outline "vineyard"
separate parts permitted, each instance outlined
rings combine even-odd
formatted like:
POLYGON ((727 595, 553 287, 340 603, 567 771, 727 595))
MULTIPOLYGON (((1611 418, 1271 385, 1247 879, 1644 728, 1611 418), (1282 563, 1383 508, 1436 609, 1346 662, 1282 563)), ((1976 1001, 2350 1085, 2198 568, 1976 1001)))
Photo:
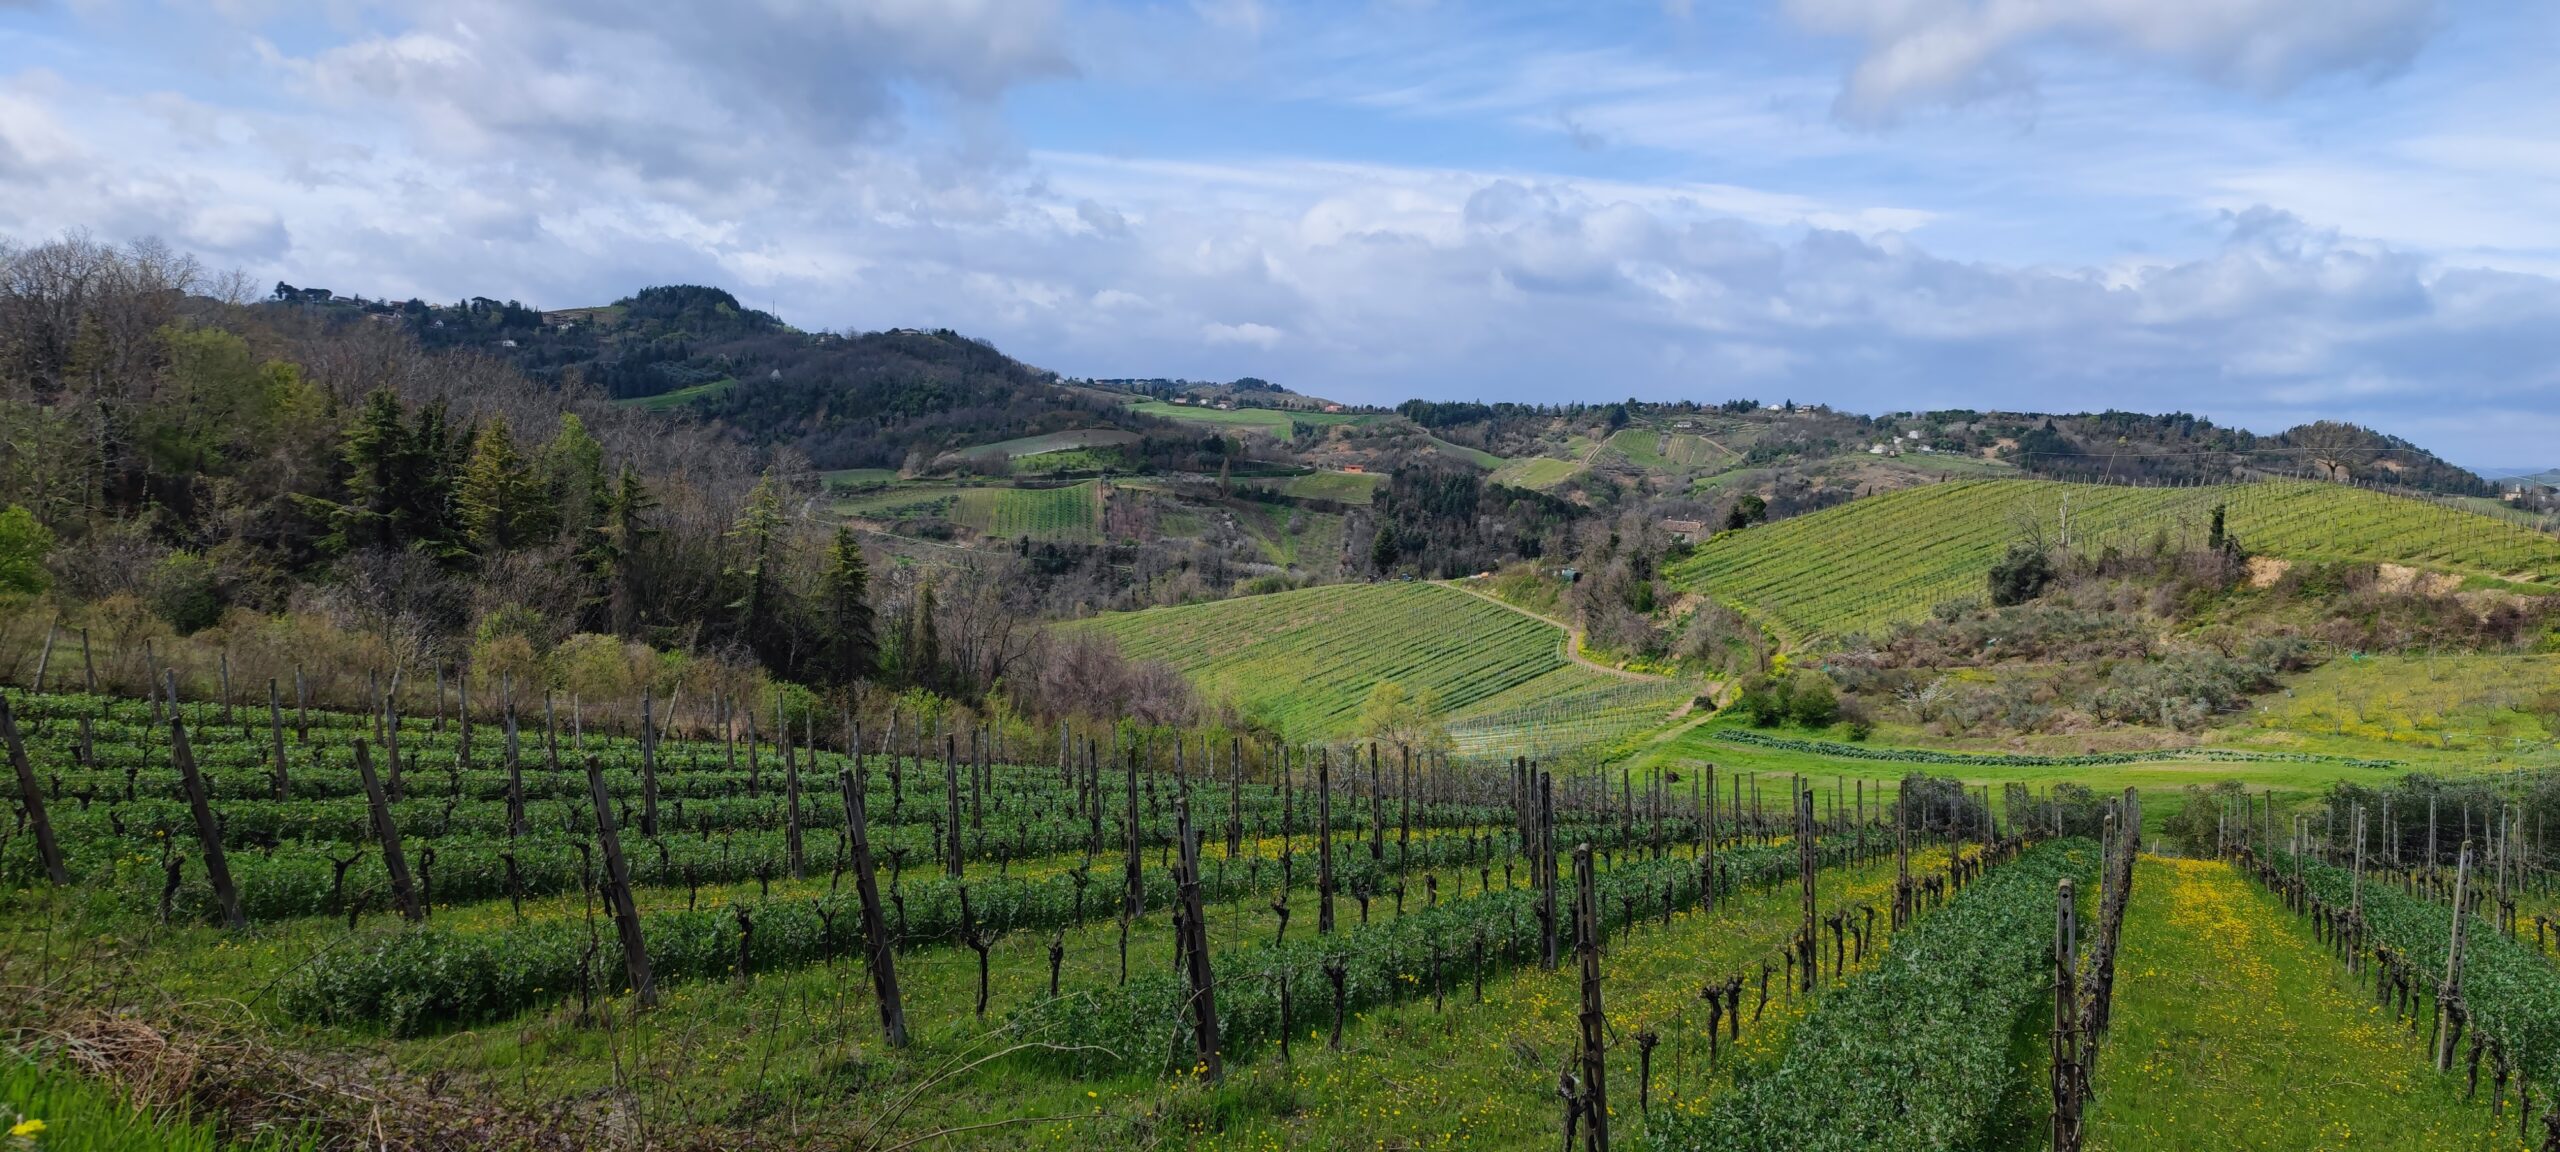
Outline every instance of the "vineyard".
MULTIPOLYGON (((1322 739, 1349 734, 1373 685, 1393 682, 1412 694, 1430 693, 1438 714, 1454 728, 1478 734, 1468 750, 1516 753, 1501 740, 1563 713, 1555 709, 1624 683, 1569 663, 1562 655, 1562 630, 1467 594, 1428 583, 1320 587, 1261 596, 1103 616, 1086 625, 1112 635, 1131 659, 1168 661, 1188 673, 1207 695, 1234 699, 1293 739, 1322 739)), ((1650 695, 1654 708, 1635 708, 1643 727, 1657 726, 1678 696, 1650 695)), ((1631 699, 1624 694, 1607 698, 1613 717, 1601 728, 1623 735, 1631 699)), ((1568 736, 1564 729, 1537 728, 1549 740, 1568 736)))
POLYGON ((1981 596, 1986 572, 2008 545, 2032 532, 2084 554, 2202 544, 2208 535, 2214 508, 2226 509, 2226 531, 2251 553, 2298 561, 2388 562, 2510 584, 2560 588, 2560 539, 2509 521, 2421 500, 2341 485, 2289 480, 2188 488, 2147 488, 2005 479, 1943 482, 1870 497, 1798 518, 1719 536, 1670 569, 1674 583, 1756 613, 1788 638, 1803 644, 1878 629, 1921 616, 1940 601, 1981 596))
POLYGON ((958 491, 951 518, 958 522, 994 538, 1091 542, 1099 539, 1104 488, 1099 481, 1089 481, 1053 488, 969 488, 958 491))
MULTIPOLYGON (((651 1124, 650 1147, 733 1147, 741 1132, 789 1147, 1019 1147, 1020 1124, 1062 1147, 1113 1147, 1161 1133, 1209 1147, 1465 1144, 1747 1150, 2028 1148, 2215 1148, 2240 1107, 2265 1148, 2335 1148, 2350 1130, 2409 1147, 2516 1150, 2517 1116, 2540 1122, 2560 1067, 2560 988, 2547 921, 2505 912, 2528 894, 2512 840, 2487 864, 2387 868, 2332 832, 2288 853, 2254 805, 2228 821, 2224 860, 2134 858, 2143 815, 2129 795, 2087 829, 2023 785, 1992 793, 1912 776, 1893 789, 1713 770, 1540 769, 1358 744, 1303 746, 1142 729, 961 727, 898 710, 823 715, 799 703, 605 715, 485 698, 474 712, 352 714, 166 693, 151 700, 9 691, 0 724, 17 776, 18 814, 1 846, 0 977, 30 992, 0 1022, 60 1029, 85 1009, 56 992, 76 971, 234 1009, 227 1025, 260 1044, 354 1050, 542 1115, 525 1141, 638 1145, 619 1125, 651 1124), (2422 1042, 2436 1013, 2408 988, 2444 963, 2450 906, 2471 906, 2453 1072, 2431 1071, 2422 1042), (2311 1058, 2358 1074, 2296 1088, 2311 1058)), ((329 1082, 299 1088, 294 1113, 232 1113, 222 1133, 148 1118, 106 1147, 345 1147, 389 1110, 430 1107, 329 1082)), ((1535 676, 1474 702, 1519 730, 1644 704, 1656 685, 1620 683, 1556 693, 1540 721, 1535 676)), ((85 1079, 0 1068, 5 1104, 116 1131, 85 1079)), ((1467 601, 1396 585, 1373 608, 1411 617, 1467 601)))

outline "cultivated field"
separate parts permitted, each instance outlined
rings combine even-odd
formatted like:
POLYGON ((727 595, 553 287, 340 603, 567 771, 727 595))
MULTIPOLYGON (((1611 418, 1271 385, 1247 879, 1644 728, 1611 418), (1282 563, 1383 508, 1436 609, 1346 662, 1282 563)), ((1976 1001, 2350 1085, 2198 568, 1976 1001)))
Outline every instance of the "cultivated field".
MULTIPOLYGON (((1393 681, 1410 693, 1430 692, 1442 717, 1459 724, 1481 706, 1516 716, 1542 702, 1622 682, 1569 664, 1562 654, 1563 630, 1458 591, 1426 583, 1334 586, 1099 617, 1087 625, 1111 634, 1131 658, 1168 661, 1185 670, 1209 695, 1231 697, 1295 740, 1348 735, 1374 684, 1393 681)), ((1647 725, 1660 723, 1667 701, 1647 725)))
POLYGON ((994 538, 1090 542, 1099 538, 1104 487, 1098 481, 1087 481, 1060 487, 1039 489, 970 488, 959 491, 952 512, 953 520, 994 538))
POLYGON ((1869 497, 1814 514, 1719 536, 1670 569, 1675 583, 1754 612, 1790 639, 1810 643, 1921 616, 1940 601, 1983 594, 1984 574, 2009 543, 2039 531, 2046 541, 2093 555, 2107 547, 2136 552, 2160 543, 2199 546, 2208 535, 2213 507, 2226 507, 2226 529, 2248 551, 2297 561, 2393 562, 2466 577, 2560 589, 2560 540, 2507 521, 2420 500, 2331 484, 2285 481, 2196 488, 2142 488, 2007 479, 1946 482, 1869 497))

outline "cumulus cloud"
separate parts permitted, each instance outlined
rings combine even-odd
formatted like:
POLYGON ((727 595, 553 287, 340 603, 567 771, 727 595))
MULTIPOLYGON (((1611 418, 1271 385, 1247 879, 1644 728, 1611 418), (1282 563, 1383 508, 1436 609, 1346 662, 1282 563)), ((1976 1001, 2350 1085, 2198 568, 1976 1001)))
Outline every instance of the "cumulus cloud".
POLYGON ((1857 122, 1884 122, 1915 105, 1965 102, 2028 87, 2036 76, 2035 52, 2056 45, 2077 45, 2100 53, 2165 64, 2235 88, 2265 93, 2283 92, 2315 76, 2338 74, 2372 79, 2393 75, 2409 65, 2441 19, 2441 0, 1784 0, 1787 13, 1810 31, 1857 39, 1863 46, 1838 98, 1836 112, 1857 122))

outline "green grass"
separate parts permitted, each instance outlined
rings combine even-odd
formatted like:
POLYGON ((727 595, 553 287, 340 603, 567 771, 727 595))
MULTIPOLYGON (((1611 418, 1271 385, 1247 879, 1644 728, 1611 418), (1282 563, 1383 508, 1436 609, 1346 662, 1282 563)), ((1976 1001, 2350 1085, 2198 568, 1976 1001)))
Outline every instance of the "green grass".
POLYGON ((1047 541, 1092 541, 1099 538, 1102 490, 1098 482, 1090 481, 1050 489, 972 488, 960 490, 953 509, 953 520, 989 536, 1005 539, 1028 538, 1047 541))
POLYGON ((1433 435, 1427 439, 1438 450, 1489 470, 1498 469, 1507 463, 1506 459, 1489 452, 1448 441, 1433 435))
POLYGON ((689 405, 696 401, 721 396, 736 385, 734 378, 723 378, 649 396, 626 398, 613 401, 619 405, 649 411, 667 411, 689 405))
POLYGON ((940 481, 910 482, 892 481, 885 489, 853 494, 833 501, 831 507, 838 515, 869 518, 894 518, 903 513, 927 510, 938 510, 965 489, 958 485, 940 481))
POLYGON ((1343 515, 1244 502, 1230 507, 1239 528, 1260 546, 1266 558, 1277 566, 1329 574, 1337 564, 1341 547, 1343 515))
POLYGON ((1295 498, 1328 500, 1340 503, 1366 505, 1372 503, 1379 488, 1383 487, 1387 477, 1378 474, 1320 471, 1310 474, 1283 478, 1268 485, 1284 495, 1295 498))
POLYGON ((1085 449, 1123 446, 1139 440, 1138 434, 1119 429, 1078 429, 1006 440, 959 450, 949 455, 973 460, 1014 459, 1085 449))
POLYGON ((2059 542, 2067 521, 2071 547, 2091 554, 2105 547, 2142 550, 2163 536, 2174 546, 2202 544, 2213 506, 2227 506, 2227 529, 2253 552, 2302 561, 2394 562, 2471 575, 2560 586, 2560 540, 2510 523, 2424 501, 2330 484, 2286 481, 2187 489, 2142 488, 2004 479, 1926 485, 1859 500, 1807 516, 1720 536, 1669 570, 1674 583, 1752 611, 1797 643, 1874 630, 1923 615, 1936 602, 1982 594, 1989 565, 2032 526, 2059 542))
POLYGON ((1655 429, 1646 427, 1629 427, 1619 430, 1608 438, 1607 444, 1637 466, 1656 471, 1669 471, 1675 466, 1665 453, 1667 435, 1655 429))
POLYGON ((898 469, 880 468, 826 470, 819 474, 822 484, 832 488, 845 488, 895 482, 899 476, 898 469))
POLYGON ((2219 861, 2143 859, 2137 865, 2118 972, 2111 1028, 2100 1054, 2096 1102, 2088 1119, 2086 1147, 2094 1152, 2169 1152, 2242 1148, 2271 1152, 2298 1152, 2346 1148, 2521 1152, 2513 1119, 2462 1101, 2459 1076, 2438 1076, 2427 1066, 2422 1040, 2375 1005, 2374 999, 2278 900, 2219 861))
POLYGON ((2293 680, 2284 693, 2261 699, 2247 723, 2261 729, 2354 738, 2378 745, 2474 752, 2513 752, 2544 744, 2560 736, 2532 708, 2537 699, 2560 681, 2560 655, 2424 655, 2420 656, 2368 656, 2335 659, 2293 680))
POLYGON ((1248 408, 1226 410, 1150 400, 1132 404, 1131 410, 1142 414, 1191 423, 1216 426, 1258 428, 1281 435, 1289 435, 1294 425, 1324 426, 1338 424, 1359 424, 1371 422, 1379 417, 1363 414, 1248 408))
MULTIPOLYGON (((136 1110, 107 1085, 73 1072, 27 1062, 0 1052, 0 1133, 30 1120, 43 1124, 42 1130, 26 1137, 37 1152, 281 1152, 306 1146, 270 1138, 250 1145, 222 1141, 211 1124, 184 1117, 166 1117, 136 1110)), ((19 1148, 8 1136, 0 1136, 0 1148, 19 1148)))
POLYGON ((1382 680, 1434 694, 1443 713, 1453 715, 1541 677, 1547 693, 1560 694, 1616 680, 1569 665, 1561 654, 1562 630, 1466 594, 1429 583, 1326 586, 1268 595, 1102 616, 1080 625, 1112 635, 1130 658, 1167 661, 1187 671, 1209 696, 1226 696, 1261 714, 1294 740, 1348 735, 1371 688, 1382 680))
POLYGON ((1515 487, 1537 490, 1549 489, 1577 475, 1583 467, 1578 461, 1539 456, 1513 459, 1499 468, 1488 478, 1490 482, 1515 487))

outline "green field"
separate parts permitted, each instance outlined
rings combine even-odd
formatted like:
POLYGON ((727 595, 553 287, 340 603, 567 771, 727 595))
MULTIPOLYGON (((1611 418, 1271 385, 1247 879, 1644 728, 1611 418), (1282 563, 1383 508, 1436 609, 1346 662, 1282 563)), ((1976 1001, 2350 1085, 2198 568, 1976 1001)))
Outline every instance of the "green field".
POLYGON ((1229 427, 1259 428, 1286 437, 1295 425, 1319 426, 1368 423, 1378 418, 1372 415, 1258 408, 1240 408, 1228 410, 1150 400, 1132 404, 1131 410, 1141 414, 1199 424, 1229 427))
POLYGON ((1339 503, 1364 505, 1372 503, 1378 490, 1384 486, 1388 478, 1381 474, 1319 471, 1313 473, 1257 483, 1293 498, 1326 500, 1339 503))
POLYGON ((1912 620, 1943 600, 1981 595, 1988 568, 2008 544, 2034 529, 2081 552, 2202 544, 2214 506, 2227 507, 2227 529, 2250 552, 2301 561, 2393 562, 2494 580, 2560 586, 2560 540, 2508 522, 2419 500, 2317 482, 2279 481, 2198 488, 2145 488, 2004 479, 1926 485, 1867 498, 1802 517, 1720 536, 1668 571, 1675 584, 1754 612, 1793 642, 1811 642, 1912 620))
POLYGON ((1494 471, 1488 478, 1489 482, 1513 487, 1544 490, 1562 483, 1580 472, 1583 466, 1577 461, 1538 456, 1515 458, 1494 471))
POLYGON ((1022 458, 1085 449, 1122 446, 1136 442, 1139 438, 1135 432, 1107 429, 1078 429, 1013 439, 973 447, 950 453, 951 457, 979 461, 1022 458))
POLYGON ((1498 469, 1508 462, 1504 458, 1482 450, 1458 444, 1433 436, 1428 439, 1435 449, 1489 470, 1498 469))
POLYGON ((1415 692, 1429 690, 1453 723, 1485 703, 1509 710, 1619 681, 1569 664, 1561 654, 1562 630, 1472 596, 1429 583, 1327 586, 1262 596, 1102 616, 1082 625, 1113 635, 1129 658, 1167 661, 1189 672, 1203 690, 1260 711, 1295 740, 1348 735, 1373 684, 1389 680, 1415 692), (1511 691, 1534 681, 1539 685, 1526 698, 1511 691))
POLYGON ((2522 1152, 2511 1121, 2463 1100, 2458 1077, 2436 1077, 2427 1065, 2423 1038, 2390 1018, 2298 917, 2232 866, 2220 861, 2143 858, 2136 869, 2109 1032, 2100 1056, 2097 1097, 2087 1120, 2087 1148, 2094 1152, 2191 1152, 2239 1148, 2284 1152, 2353 1148, 2522 1152))
POLYGON ((1089 541, 1098 540, 1104 491, 1098 482, 1090 481, 1049 489, 971 488, 960 490, 952 511, 952 519, 985 535, 1005 539, 1027 538, 1046 541, 1089 541))
POLYGON ((861 468, 832 470, 819 473, 821 483, 832 488, 845 488, 894 483, 899 477, 899 470, 887 468, 861 468))
POLYGON ((667 411, 686 406, 696 401, 722 395, 735 386, 735 378, 724 378, 649 396, 620 399, 613 402, 618 405, 650 411, 667 411))

